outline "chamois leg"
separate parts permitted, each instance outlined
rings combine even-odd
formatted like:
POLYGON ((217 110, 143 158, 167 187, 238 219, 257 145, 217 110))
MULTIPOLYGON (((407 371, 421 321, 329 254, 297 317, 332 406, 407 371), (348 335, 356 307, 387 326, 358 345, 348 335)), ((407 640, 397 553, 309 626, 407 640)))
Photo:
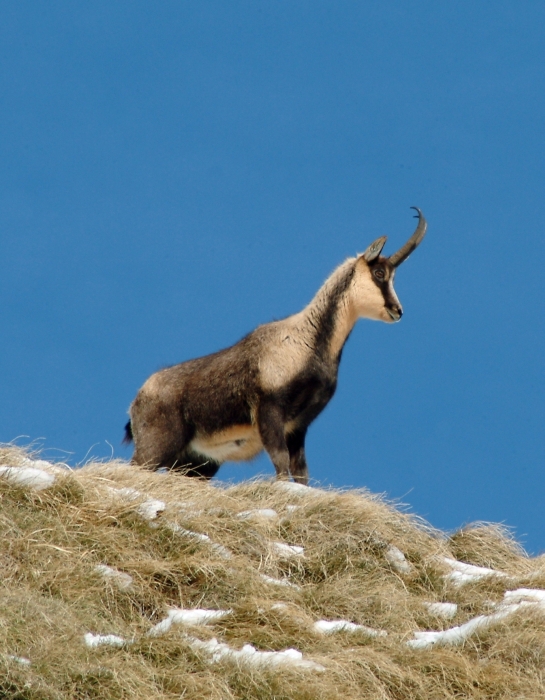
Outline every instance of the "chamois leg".
POLYGON ((277 479, 289 480, 289 471, 290 457, 285 437, 282 413, 279 407, 275 404, 271 402, 264 402, 259 407, 257 419, 258 427, 263 446, 269 455, 276 471, 277 479))
POLYGON ((155 470, 162 468, 175 468, 179 462, 179 454, 182 450, 184 446, 181 441, 174 444, 170 434, 165 434, 165 431, 161 429, 148 429, 141 440, 135 437, 135 450, 131 462, 155 470))
POLYGON ((287 444, 290 456, 290 472, 295 482, 308 485, 308 469, 306 461, 304 445, 305 437, 305 432, 296 432, 287 436, 287 444))
POLYGON ((140 401, 137 397, 131 409, 131 424, 135 447, 132 463, 156 470, 163 467, 172 468, 179 464, 179 456, 183 454, 190 438, 181 417, 176 411, 168 410, 170 407, 159 406, 148 401, 140 401))

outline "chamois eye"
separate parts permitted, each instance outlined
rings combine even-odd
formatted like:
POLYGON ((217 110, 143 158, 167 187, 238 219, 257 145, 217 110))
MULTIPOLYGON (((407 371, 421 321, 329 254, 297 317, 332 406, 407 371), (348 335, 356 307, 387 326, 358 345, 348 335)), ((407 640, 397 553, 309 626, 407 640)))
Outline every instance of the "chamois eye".
POLYGON ((384 280, 385 274, 384 275, 384 270, 380 268, 379 268, 374 271, 374 273, 375 277, 379 280, 384 280))

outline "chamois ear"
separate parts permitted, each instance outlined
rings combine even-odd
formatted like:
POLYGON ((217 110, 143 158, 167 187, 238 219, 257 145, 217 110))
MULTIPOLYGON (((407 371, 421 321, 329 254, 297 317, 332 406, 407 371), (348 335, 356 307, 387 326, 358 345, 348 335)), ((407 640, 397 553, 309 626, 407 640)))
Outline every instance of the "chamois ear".
POLYGON ((387 238, 386 236, 382 236, 374 241, 366 250, 361 257, 363 257, 368 263, 372 263, 380 254, 386 242, 387 238))

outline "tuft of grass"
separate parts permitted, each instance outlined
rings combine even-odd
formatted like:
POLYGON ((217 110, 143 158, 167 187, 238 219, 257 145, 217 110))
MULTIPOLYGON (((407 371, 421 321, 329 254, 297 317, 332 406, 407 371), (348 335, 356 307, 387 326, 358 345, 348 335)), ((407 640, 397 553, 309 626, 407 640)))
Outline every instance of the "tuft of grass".
POLYGON ((474 565, 500 569, 518 567, 521 574, 532 570, 523 548, 514 538, 510 530, 502 525, 490 523, 476 523, 462 528, 450 536, 449 541, 450 548, 455 558, 474 565))
POLYGON ((462 644, 416 649, 407 644, 419 630, 444 630, 497 610, 506 591, 523 587, 545 589, 545 559, 528 557, 506 528, 478 522, 448 536, 366 490, 293 489, 269 480, 254 480, 236 485, 203 482, 170 474, 154 474, 122 462, 92 463, 76 470, 31 461, 40 457, 12 446, 1 446, 0 466, 43 468, 56 476, 52 486, 39 490, 0 477, 0 567, 0 697, 28 700, 173 698, 334 700, 366 697, 383 700, 540 698, 545 697, 545 618, 539 607, 527 606, 468 637, 462 644), (203 644, 215 639, 237 652, 250 643, 259 653, 295 649, 324 671, 287 665, 253 665, 240 655, 213 659, 203 644), (224 610, 229 614, 205 625, 172 624, 162 635, 149 636, 150 629, 167 618, 170 608, 224 610), (450 576, 445 557, 503 572, 504 576, 490 576, 458 586, 450 576), (344 620, 363 627, 323 635, 313 625, 319 620, 344 620), (120 636, 125 644, 91 648, 83 642, 85 634, 120 636), (448 620, 428 606, 438 602, 457 603, 456 615, 448 620))

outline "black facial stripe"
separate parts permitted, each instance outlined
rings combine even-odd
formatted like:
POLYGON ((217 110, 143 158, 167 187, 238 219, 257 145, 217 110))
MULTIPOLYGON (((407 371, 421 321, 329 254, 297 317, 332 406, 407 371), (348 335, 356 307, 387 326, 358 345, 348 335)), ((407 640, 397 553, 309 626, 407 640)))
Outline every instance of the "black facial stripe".
POLYGON ((393 296, 389 283, 381 289, 385 303, 386 307, 397 307, 399 303, 397 299, 393 296))
POLYGON ((381 291, 386 307, 393 307, 398 305, 398 302, 393 295, 391 289, 391 282, 394 275, 394 272, 388 264, 387 259, 381 257, 375 264, 371 266, 371 276, 373 281, 381 291), (377 279, 374 273, 374 271, 379 268, 384 271, 384 279, 382 280, 377 279))

